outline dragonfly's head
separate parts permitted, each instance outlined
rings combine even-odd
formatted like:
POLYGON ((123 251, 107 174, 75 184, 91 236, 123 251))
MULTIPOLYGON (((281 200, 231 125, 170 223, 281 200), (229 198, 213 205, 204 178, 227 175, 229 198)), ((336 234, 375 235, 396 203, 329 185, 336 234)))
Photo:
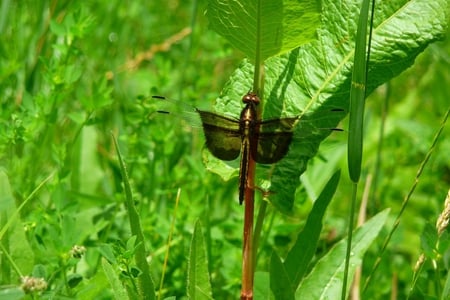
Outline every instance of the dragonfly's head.
POLYGON ((247 104, 251 103, 257 105, 260 103, 260 99, 259 98, 255 93, 251 92, 247 93, 242 99, 243 103, 247 104))

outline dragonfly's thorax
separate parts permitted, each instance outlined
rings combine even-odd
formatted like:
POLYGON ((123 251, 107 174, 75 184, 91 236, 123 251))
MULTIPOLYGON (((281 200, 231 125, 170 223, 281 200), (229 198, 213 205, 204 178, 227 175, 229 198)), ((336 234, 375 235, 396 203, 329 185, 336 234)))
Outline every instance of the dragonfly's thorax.
POLYGON ((240 130, 242 137, 243 138, 251 136, 255 131, 255 126, 257 123, 257 118, 256 103, 252 102, 248 102, 245 107, 241 113, 240 120, 240 130))
POLYGON ((240 120, 240 130, 243 135, 250 136, 254 132, 255 128, 255 124, 257 124, 258 117, 257 116, 257 110, 256 108, 260 101, 259 97, 253 92, 250 92, 243 96, 242 100, 246 105, 241 113, 240 120))

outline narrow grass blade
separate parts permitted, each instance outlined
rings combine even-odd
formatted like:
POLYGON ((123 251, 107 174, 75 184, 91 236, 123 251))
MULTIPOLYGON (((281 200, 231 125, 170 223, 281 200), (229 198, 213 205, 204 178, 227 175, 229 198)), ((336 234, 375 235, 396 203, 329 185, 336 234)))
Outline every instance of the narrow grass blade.
MULTIPOLYGON (((360 178, 362 157, 364 112, 366 92, 367 70, 367 62, 370 56, 370 43, 368 48, 366 47, 367 31, 367 25, 369 10, 370 0, 364 0, 361 7, 355 45, 355 54, 350 95, 349 123, 348 150, 348 163, 350 179, 354 182, 358 182, 360 178)), ((371 38, 369 34, 369 42, 371 38)), ((373 25, 373 19, 371 23, 373 25)))
POLYGON ((341 299, 346 299, 346 293, 352 243, 352 239, 358 184, 361 172, 363 144, 363 135, 364 113, 367 83, 368 63, 370 56, 370 49, 374 16, 375 1, 372 0, 372 12, 370 21, 369 46, 366 48, 367 30, 367 26, 369 15, 370 0, 363 0, 359 16, 357 32, 355 44, 355 55, 353 68, 351 89, 350 93, 348 149, 348 160, 349 176, 353 183, 353 189, 348 221, 348 240, 346 257, 345 262, 345 269, 343 282, 341 299))

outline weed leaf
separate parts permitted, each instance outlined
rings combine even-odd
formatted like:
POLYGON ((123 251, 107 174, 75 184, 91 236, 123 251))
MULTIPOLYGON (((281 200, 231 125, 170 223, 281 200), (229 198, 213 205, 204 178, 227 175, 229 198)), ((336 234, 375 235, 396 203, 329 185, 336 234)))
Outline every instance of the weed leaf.
POLYGON ((312 261, 313 256, 314 256, 322 227, 322 220, 326 210, 336 190, 340 176, 340 172, 336 172, 329 181, 316 201, 308 217, 305 227, 299 234, 295 243, 289 252, 284 262, 284 264, 293 288, 295 290, 308 269, 308 262, 312 261))
MULTIPOLYGON (((341 295, 342 284, 344 273, 345 259, 347 243, 346 238, 337 244, 321 259, 320 259, 311 272, 301 283, 296 293, 296 299, 335 299, 337 295, 341 295)), ((364 254, 378 234, 387 219, 389 210, 386 209, 375 216, 355 231, 353 240, 349 274, 351 279, 355 271, 356 267, 360 265, 364 254)))
POLYGON ((203 235, 202 236, 201 225, 199 221, 196 222, 190 249, 188 267, 188 279, 187 292, 189 299, 212 299, 212 291, 209 277, 207 261, 206 252, 203 235))

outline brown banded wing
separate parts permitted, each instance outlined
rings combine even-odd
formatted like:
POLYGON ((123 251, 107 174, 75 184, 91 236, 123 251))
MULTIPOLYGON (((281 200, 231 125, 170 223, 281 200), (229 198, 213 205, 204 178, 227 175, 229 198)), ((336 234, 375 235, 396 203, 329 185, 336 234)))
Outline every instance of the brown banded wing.
POLYGON ((264 164, 272 164, 277 162, 283 158, 287 153, 293 137, 293 131, 295 126, 299 120, 299 117, 294 117, 290 118, 285 118, 259 121, 259 131, 257 143, 257 147, 252 147, 252 156, 256 162, 264 164))
POLYGON ((237 119, 233 119, 206 111, 198 110, 203 126, 206 143, 206 146, 214 156, 222 160, 228 161, 236 159, 239 155, 241 148, 241 141, 242 139, 239 127, 239 122, 237 119))

